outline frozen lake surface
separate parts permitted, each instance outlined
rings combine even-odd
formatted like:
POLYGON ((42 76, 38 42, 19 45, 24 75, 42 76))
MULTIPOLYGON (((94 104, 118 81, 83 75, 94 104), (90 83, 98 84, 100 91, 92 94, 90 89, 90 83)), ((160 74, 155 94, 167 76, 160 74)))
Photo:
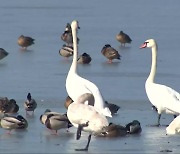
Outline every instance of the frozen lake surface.
MULTIPOLYGON (((66 60, 59 55, 59 50, 64 43, 60 38, 65 28, 66 23, 76 19, 78 20, 81 28, 78 33, 78 37, 80 38, 79 53, 86 52, 91 55, 92 60, 90 65, 78 65, 80 75, 96 83, 101 91, 105 99, 111 102, 118 104, 121 108, 118 115, 110 120, 119 124, 125 124, 135 119, 141 122, 143 129, 141 135, 137 136, 113 139, 105 139, 93 137, 89 149, 89 153, 167 153, 162 151, 170 150, 173 153, 178 153, 180 148, 180 140, 179 136, 166 136, 165 127, 155 128, 146 126, 157 121, 157 114, 153 111, 145 93, 144 84, 150 70, 151 60, 151 53, 150 49, 139 50, 139 47, 144 41, 150 38, 156 39, 158 44, 158 67, 157 71, 156 82, 167 85, 180 92, 180 72, 178 68, 180 65, 180 54, 179 47, 180 33, 179 29, 180 25, 180 13, 179 9, 180 1, 156 0, 147 1, 141 0, 116 0, 112 1, 104 0, 92 1, 75 0, 77 1, 55 0, 50 1, 46 0, 12 0, 14 1, 1 0, 0 11, 0 17, 1 21, 0 28, 0 47, 9 52, 8 56, 0 61, 0 97, 5 96, 16 99, 20 109, 19 113, 25 115, 23 104, 29 91, 38 102, 38 106, 34 117, 27 117, 29 124, 27 131, 14 131, 11 135, 7 135, 4 130, 0 129, 0 153, 77 153, 73 150, 78 147, 83 146, 87 139, 87 134, 84 132, 82 138, 77 142, 74 136, 77 129, 73 128, 67 134, 64 129, 60 131, 59 136, 51 135, 49 131, 43 127, 39 120, 39 116, 48 108, 61 112, 65 112, 64 101, 67 95, 65 87, 65 81, 73 58, 66 60), (101 49, 105 44, 109 44, 119 51, 122 57, 120 61, 116 60, 112 64, 108 64, 106 59, 101 55, 101 49), (22 51, 17 44, 17 38, 22 34, 35 38, 35 44, 29 47, 27 51, 22 51), (114 37, 122 30, 132 38, 132 43, 122 47, 114 37)), ((170 115, 163 115, 162 120, 162 124, 169 124, 173 117, 170 115)))

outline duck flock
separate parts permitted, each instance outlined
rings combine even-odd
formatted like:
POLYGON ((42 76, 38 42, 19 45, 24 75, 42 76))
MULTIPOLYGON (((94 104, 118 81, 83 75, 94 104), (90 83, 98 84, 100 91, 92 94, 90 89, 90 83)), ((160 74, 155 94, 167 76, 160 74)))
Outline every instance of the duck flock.
MULTIPOLYGON (((54 112, 47 108, 41 115, 39 121, 54 134, 57 134, 57 131, 61 129, 67 129, 67 133, 70 127, 77 127, 76 138, 78 141, 81 137, 81 132, 84 131, 89 133, 87 145, 83 148, 74 149, 77 151, 88 151, 88 150, 92 135, 99 137, 119 137, 134 134, 140 134, 142 130, 140 122, 136 119, 128 123, 124 126, 110 122, 112 117, 117 114, 120 107, 115 104, 109 103, 104 99, 102 94, 96 84, 87 79, 83 78, 77 70, 78 64, 89 64, 92 60, 90 55, 86 52, 79 56, 78 53, 78 45, 80 40, 77 35, 78 30, 80 29, 78 20, 73 20, 71 24, 67 23, 65 30, 61 36, 61 38, 65 43, 59 51, 60 55, 66 58, 73 56, 72 63, 67 76, 65 84, 66 90, 68 95, 65 101, 64 105, 67 111, 64 113, 54 112)), ((155 83, 156 68, 157 62, 157 42, 153 39, 147 39, 139 48, 152 48, 152 63, 150 73, 145 83, 145 88, 147 96, 153 107, 158 112, 158 123, 152 126, 160 126, 160 118, 162 113, 172 114, 175 118, 166 129, 167 134, 177 134, 180 130, 180 94, 171 88, 164 85, 155 83)), ((0 125, 2 129, 7 129, 9 134, 13 129, 28 129, 28 121, 21 115, 17 114, 19 110, 19 106, 14 99, 9 99, 6 97, 0 97, 0 125)), ((120 60, 121 56, 118 51, 109 44, 105 44, 101 51, 102 55, 107 58, 107 63, 113 63, 114 58, 120 60)), ((27 98, 24 102, 24 110, 26 111, 26 115, 33 115, 38 105, 29 91, 27 98)), ((35 39, 28 36, 21 35, 18 39, 17 43, 25 50, 30 46, 34 44, 35 39)), ((116 40, 120 42, 122 47, 127 43, 131 43, 132 39, 121 30, 120 33, 116 35, 116 40)), ((0 49, 0 60, 8 56, 8 52, 1 48, 0 49)))

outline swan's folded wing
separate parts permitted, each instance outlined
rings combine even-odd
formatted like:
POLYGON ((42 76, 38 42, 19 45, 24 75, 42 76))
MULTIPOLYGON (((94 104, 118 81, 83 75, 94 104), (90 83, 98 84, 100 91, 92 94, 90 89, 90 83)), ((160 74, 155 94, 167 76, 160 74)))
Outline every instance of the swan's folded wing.
POLYGON ((166 87, 167 93, 164 97, 166 97, 166 101, 164 102, 165 106, 165 108, 171 111, 177 113, 175 114, 180 114, 180 94, 173 89, 169 87, 166 87))
POLYGON ((176 100, 180 102, 180 94, 176 91, 173 89, 169 87, 167 87, 167 89, 169 93, 170 94, 171 94, 174 99, 175 100, 176 100))
POLYGON ((92 93, 95 99, 95 103, 94 105, 98 112, 100 112, 104 115, 110 117, 112 117, 111 110, 110 112, 109 108, 105 107, 105 105, 104 100, 100 91, 96 85, 88 80, 87 80, 83 78, 82 79, 82 80, 84 84, 84 85, 86 88, 87 89, 92 93))

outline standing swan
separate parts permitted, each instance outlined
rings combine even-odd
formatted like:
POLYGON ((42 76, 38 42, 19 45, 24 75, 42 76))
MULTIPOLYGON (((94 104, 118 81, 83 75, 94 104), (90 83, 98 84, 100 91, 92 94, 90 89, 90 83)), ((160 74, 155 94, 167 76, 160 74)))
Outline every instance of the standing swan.
POLYGON ((83 149, 76 149, 76 151, 88 151, 89 144, 91 139, 91 135, 94 134, 103 132, 106 126, 107 127, 109 124, 107 118, 103 115, 96 111, 95 107, 84 103, 86 101, 90 102, 91 103, 93 95, 90 97, 89 93, 85 93, 79 97, 76 101, 72 103, 68 106, 67 115, 70 122, 76 127, 77 127, 77 134, 76 138, 77 140, 80 139, 82 130, 88 132, 90 132, 88 139, 88 142, 85 148, 83 149))
POLYGON ((73 20, 71 25, 73 38, 73 45, 74 51, 72 64, 68 73, 66 80, 66 89, 68 94, 72 99, 73 101, 77 101, 78 97, 85 93, 89 93, 93 94, 94 98, 95 98, 95 102, 94 106, 99 113, 101 113, 106 116, 112 117, 111 113, 109 109, 110 108, 105 107, 104 101, 100 92, 97 86, 93 83, 88 80, 83 78, 78 75, 77 70, 78 49, 77 44, 77 36, 78 22, 75 20, 73 20))
POLYGON ((157 44, 155 40, 153 39, 149 39, 144 42, 144 44, 142 44, 140 48, 145 48, 147 47, 152 49, 152 61, 151 70, 149 75, 146 81, 145 86, 146 92, 149 99, 152 104, 157 108, 158 116, 158 122, 156 126, 158 126, 160 125, 160 121, 161 113, 166 112, 164 113, 176 115, 180 114, 180 94, 171 88, 164 85, 158 84, 154 82, 155 74, 156 74, 157 58, 157 44))

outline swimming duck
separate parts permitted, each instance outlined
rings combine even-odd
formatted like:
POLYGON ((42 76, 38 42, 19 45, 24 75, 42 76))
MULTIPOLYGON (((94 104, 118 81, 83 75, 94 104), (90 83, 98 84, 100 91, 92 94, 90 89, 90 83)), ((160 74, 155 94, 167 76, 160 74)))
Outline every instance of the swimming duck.
POLYGON ((73 47, 68 45, 63 45, 63 47, 59 50, 59 54, 62 56, 67 58, 73 55, 73 47))
POLYGON ((27 115, 28 111, 32 111, 34 113, 35 108, 36 110, 37 105, 36 101, 34 101, 36 100, 31 97, 31 93, 28 93, 27 98, 27 99, 24 103, 24 107, 26 111, 26 113, 27 115))
POLYGON ((142 129, 139 121, 137 120, 133 120, 133 121, 129 123, 125 126, 127 130, 128 133, 131 134, 137 134, 141 133, 142 129))
POLYGON ((115 59, 119 59, 120 61, 120 57, 121 57, 117 50, 112 47, 110 46, 112 45, 107 44, 102 48, 101 52, 109 61, 107 62, 112 63, 112 60, 115 59))
POLYGON ((89 54, 85 53, 84 53, 81 55, 80 56, 77 61, 79 62, 77 63, 84 64, 89 64, 90 63, 92 59, 89 54))
POLYGON ((21 35, 18 39, 17 44, 18 42, 18 45, 22 47, 22 48, 26 50, 27 48, 28 47, 32 45, 33 44, 34 44, 35 39, 32 38, 28 36, 21 35))
POLYGON ((112 114, 113 115, 117 113, 117 111, 121 108, 117 105, 112 103, 107 103, 109 102, 105 101, 106 106, 108 107, 112 114))
POLYGON ((9 53, 5 50, 2 48, 0 48, 0 60, 6 57, 6 55, 7 57, 9 53))
POLYGON ((122 31, 120 31, 120 33, 116 35, 117 42, 118 41, 122 44, 120 45, 124 45, 124 47, 126 43, 131 43, 131 41, 132 41, 130 37, 122 31))
POLYGON ((16 129, 24 129, 28 127, 28 123, 27 121, 23 116, 19 115, 17 117, 13 116, 5 116, 5 117, 1 119, 1 127, 10 131, 9 132, 10 134, 11 130, 16 129))
POLYGON ((55 130, 56 133, 56 135, 58 130, 64 128, 68 128, 68 130, 71 126, 72 128, 72 125, 68 119, 67 116, 67 114, 63 114, 63 115, 61 114, 57 115, 53 114, 49 114, 48 113, 47 118, 45 122, 45 125, 48 129, 53 130, 55 130))
POLYGON ((97 135, 95 136, 102 137, 118 137, 125 136, 129 133, 127 133, 127 129, 123 126, 112 123, 109 123, 109 125, 105 127, 103 132, 95 134, 97 135))

